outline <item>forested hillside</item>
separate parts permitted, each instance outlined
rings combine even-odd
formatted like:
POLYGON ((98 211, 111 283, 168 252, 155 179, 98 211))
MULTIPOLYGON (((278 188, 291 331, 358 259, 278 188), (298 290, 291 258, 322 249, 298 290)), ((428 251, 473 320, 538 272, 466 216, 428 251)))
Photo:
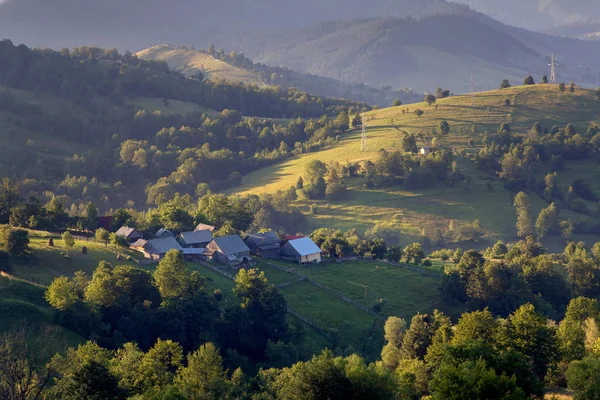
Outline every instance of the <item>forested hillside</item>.
POLYGON ((321 96, 340 98, 365 102, 372 105, 387 106, 397 99, 405 103, 418 101, 421 96, 408 89, 390 90, 392 89, 370 87, 363 84, 348 84, 341 81, 316 75, 301 73, 287 68, 254 63, 243 55, 235 52, 227 53, 221 49, 216 50, 214 45, 209 45, 207 50, 181 46, 176 48, 168 45, 157 45, 141 51, 135 55, 146 60, 166 61, 171 69, 178 71, 187 76, 193 77, 201 73, 205 79, 214 80, 220 79, 232 82, 241 82, 253 84, 259 86, 279 86, 285 88, 293 87, 309 93, 321 96))
POLYGON ((470 91, 470 75, 474 76, 478 89, 494 88, 497 81, 503 77, 514 79, 533 73, 540 75, 548 74, 548 59, 554 53, 562 65, 558 72, 562 80, 595 85, 598 78, 599 44, 541 34, 504 25, 480 14, 467 10, 459 14, 428 17, 416 20, 391 18, 338 21, 320 24, 304 29, 273 34, 239 39, 237 46, 260 62, 272 65, 283 64, 298 70, 352 82, 363 82, 374 85, 409 86, 417 91, 434 90, 436 86, 451 82, 451 90, 457 93, 470 91))
POLYGON ((289 156, 293 152, 301 152, 330 145, 348 123, 348 113, 368 109, 365 104, 317 97, 295 89, 265 88, 220 82, 210 82, 187 78, 170 70, 164 62, 143 61, 129 53, 121 55, 116 51, 97 48, 78 48, 71 51, 33 50, 4 41, 0 45, 0 68, 3 78, 0 94, 0 133, 5 145, 0 148, 3 175, 17 178, 25 183, 22 189, 49 200, 48 196, 62 195, 66 208, 93 200, 103 209, 125 205, 128 201, 141 206, 163 196, 172 197, 176 192, 193 194, 198 183, 211 183, 216 188, 234 184, 241 173, 289 156))
POLYGON ((117 0, 88 0, 76 2, 68 0, 54 0, 50 3, 43 0, 5 0, 0 2, 0 38, 9 37, 29 45, 55 48, 94 45, 104 47, 116 47, 122 50, 138 50, 160 43, 186 44, 205 48, 212 43, 226 47, 232 47, 226 44, 244 34, 295 28, 303 28, 315 23, 339 18, 378 17, 386 16, 415 17, 452 12, 466 7, 444 0, 403 0, 392 2, 385 0, 377 0, 366 2, 359 0, 330 0, 288 1, 264 0, 250 2, 243 0, 218 1, 214 0, 195 1, 191 0, 176 0, 168 3, 158 0, 132 0, 125 2, 117 0))
MULTIPOLYGON (((548 185, 563 196, 559 219, 573 228, 568 234, 590 241, 600 232, 597 198, 600 188, 596 179, 599 135, 600 92, 574 87, 544 84, 509 87, 507 80, 503 89, 469 95, 445 97, 443 88, 426 98, 430 102, 398 106, 364 113, 363 122, 367 128, 366 149, 362 150, 362 136, 360 130, 348 133, 332 148, 309 154, 304 154, 255 171, 243 177, 241 186, 229 190, 232 194, 271 193, 295 185, 302 188, 302 193, 293 205, 306 214, 310 229, 325 226, 344 231, 355 228, 362 232, 376 232, 390 241, 423 240, 434 245, 449 242, 480 246, 473 241, 516 240, 516 215, 512 201, 517 190, 525 189, 537 194, 531 197, 531 213, 533 219, 555 199, 545 191, 548 185), (572 196, 580 178, 594 195, 572 196), (418 154, 426 146, 432 153, 418 154), (318 185, 318 177, 324 178, 325 185, 318 185)), ((552 235, 546 235, 546 244, 555 250, 563 246, 560 235, 562 230, 555 226, 552 235)))

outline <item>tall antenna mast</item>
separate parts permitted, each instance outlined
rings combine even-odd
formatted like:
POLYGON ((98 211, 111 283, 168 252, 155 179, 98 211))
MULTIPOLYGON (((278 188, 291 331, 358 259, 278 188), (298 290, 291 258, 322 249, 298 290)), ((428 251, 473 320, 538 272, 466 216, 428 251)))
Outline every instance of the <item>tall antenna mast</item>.
POLYGON ((366 152, 367 150, 367 134, 366 127, 364 121, 365 120, 361 118, 362 120, 362 129, 361 146, 361 150, 362 152, 366 152))
POLYGON ((473 76, 471 73, 471 93, 472 107, 476 106, 475 105, 475 81, 473 76))
POLYGON ((556 70, 555 68, 557 64, 555 59, 554 54, 552 54, 551 59, 551 64, 548 65, 551 67, 550 76, 550 81, 551 83, 555 83, 557 82, 556 75, 556 70))

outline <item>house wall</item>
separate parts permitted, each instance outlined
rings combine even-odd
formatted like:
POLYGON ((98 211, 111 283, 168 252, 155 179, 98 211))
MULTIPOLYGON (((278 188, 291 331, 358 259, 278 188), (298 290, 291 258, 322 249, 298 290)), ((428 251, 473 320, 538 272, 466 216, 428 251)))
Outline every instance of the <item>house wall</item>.
POLYGON ((262 258, 271 259, 275 259, 280 258, 281 253, 281 249, 274 249, 261 251, 260 249, 256 249, 254 253, 258 256, 262 258))
POLYGON ((321 254, 319 253, 309 255, 300 257, 300 262, 303 263, 310 263, 317 262, 317 263, 321 262, 321 254))

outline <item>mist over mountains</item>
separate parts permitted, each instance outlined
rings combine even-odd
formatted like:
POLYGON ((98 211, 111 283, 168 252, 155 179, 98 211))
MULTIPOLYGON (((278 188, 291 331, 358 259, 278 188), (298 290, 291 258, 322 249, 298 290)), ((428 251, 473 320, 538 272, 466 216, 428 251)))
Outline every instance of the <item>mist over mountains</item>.
POLYGON ((435 13, 444 14, 467 8, 444 0, 402 0, 398 1, 376 0, 366 2, 358 0, 309 0, 305 1, 289 0, 260 0, 256 1, 234 0, 221 1, 215 0, 174 0, 166 2, 162 0, 51 0, 8 0, 0 4, 0 36, 32 46, 60 48, 82 45, 95 45, 135 51, 160 43, 187 44, 206 46, 212 42, 227 48, 229 40, 244 32, 269 32, 307 27, 315 23, 331 20, 389 16, 403 17, 410 16, 418 17, 435 13))
POLYGON ((460 0, 463 4, 441 0, 375 0, 368 2, 357 0, 317 0, 295 1, 258 0, 253 2, 242 0, 175 0, 167 2, 160 0, 51 0, 7 0, 0 4, 0 36, 29 46, 58 48, 91 45, 137 51, 159 44, 188 45, 205 48, 211 43, 228 51, 242 52, 254 61, 273 66, 285 66, 301 72, 324 76, 348 82, 396 88, 409 87, 419 91, 434 90, 436 86, 450 86, 457 93, 469 91, 470 75, 474 75, 480 90, 495 87, 499 80, 506 78, 516 83, 530 73, 538 79, 548 72, 548 59, 554 53, 561 62, 560 79, 590 86, 599 84, 600 43, 553 36, 532 29, 549 29, 559 34, 584 37, 597 26, 592 23, 600 11, 593 0, 506 0, 460 0), (501 23, 471 8, 491 14, 501 23))
POLYGON ((476 0, 451 0, 459 3, 466 4, 473 8, 505 23, 533 30, 547 30, 561 32, 560 27, 570 25, 584 25, 590 21, 600 22, 600 4, 595 0, 476 0))

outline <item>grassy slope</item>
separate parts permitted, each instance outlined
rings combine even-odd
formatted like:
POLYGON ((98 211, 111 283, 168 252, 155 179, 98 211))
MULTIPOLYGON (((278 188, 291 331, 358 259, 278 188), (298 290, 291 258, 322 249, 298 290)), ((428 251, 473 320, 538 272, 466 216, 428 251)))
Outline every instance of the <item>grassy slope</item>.
MULTIPOLYGON (((422 103, 384 109, 367 113, 363 116, 368 130, 368 151, 360 152, 361 134, 356 130, 343 135, 337 147, 314 153, 305 154, 256 171, 244 177, 242 186, 231 191, 239 194, 271 192, 293 186, 309 161, 316 159, 329 162, 376 160, 379 149, 398 149, 405 132, 430 136, 433 129, 443 120, 450 122, 451 134, 440 139, 441 145, 474 152, 466 143, 473 137, 476 148, 482 145, 482 137, 486 132, 495 133, 500 123, 510 123, 513 132, 526 132, 537 120, 544 126, 575 124, 579 131, 585 131, 590 123, 598 123, 600 119, 600 103, 594 100, 592 91, 580 89, 575 93, 560 93, 555 85, 538 85, 477 93, 474 98, 475 108, 470 95, 458 96, 440 100, 436 106, 428 106, 422 103), (419 119, 413 112, 420 108, 426 113, 419 119), (503 106, 506 98, 511 100, 511 107, 503 106), (475 124, 477 132, 471 133, 475 124)), ((347 199, 338 202, 314 201, 298 201, 296 205, 307 212, 310 204, 317 204, 317 215, 309 215, 310 228, 326 226, 343 229, 355 228, 368 229, 377 221, 392 222, 409 241, 421 234, 421 229, 446 228, 452 219, 470 221, 479 218, 491 238, 513 239, 514 231, 512 193, 504 189, 500 181, 494 182, 494 192, 488 192, 482 179, 493 176, 477 169, 468 160, 457 156, 457 162, 465 174, 472 177, 472 183, 467 190, 464 184, 453 188, 440 185, 433 189, 406 191, 401 187, 382 189, 364 189, 360 179, 348 180, 349 193, 347 199)), ((532 195, 533 210, 536 214, 545 204, 538 198, 532 195)))
POLYGON ((143 59, 150 59, 167 62, 170 68, 185 74, 194 73, 198 70, 203 70, 207 79, 221 79, 233 82, 242 82, 246 84, 251 84, 259 86, 266 86, 256 75, 249 71, 241 69, 214 58, 208 54, 196 51, 179 48, 172 48, 166 45, 157 45, 141 51, 135 55, 143 59))

